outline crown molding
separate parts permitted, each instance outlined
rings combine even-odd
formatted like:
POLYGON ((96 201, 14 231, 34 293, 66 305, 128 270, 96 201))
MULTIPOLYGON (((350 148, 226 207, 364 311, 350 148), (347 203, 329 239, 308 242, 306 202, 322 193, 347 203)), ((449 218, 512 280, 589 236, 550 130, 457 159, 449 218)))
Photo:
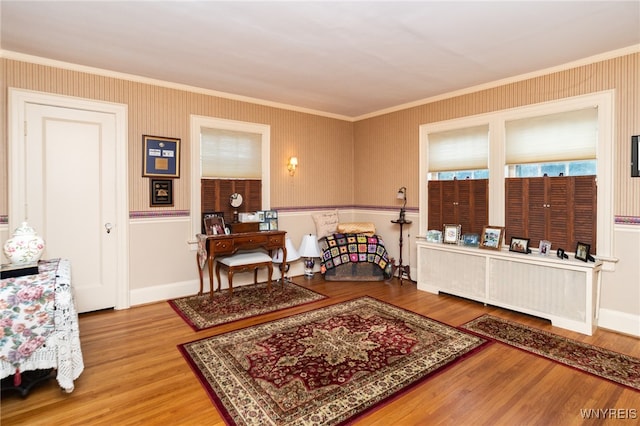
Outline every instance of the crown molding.
POLYGON ((619 57, 640 52, 640 44, 611 51, 552 67, 479 85, 418 100, 362 115, 353 117, 321 111, 244 96, 160 80, 71 63, 0 49, 0 58, 8 59, 92 74, 173 89, 180 90, 270 107, 320 116, 351 122, 355 122, 451 98, 497 87, 541 76, 619 57))

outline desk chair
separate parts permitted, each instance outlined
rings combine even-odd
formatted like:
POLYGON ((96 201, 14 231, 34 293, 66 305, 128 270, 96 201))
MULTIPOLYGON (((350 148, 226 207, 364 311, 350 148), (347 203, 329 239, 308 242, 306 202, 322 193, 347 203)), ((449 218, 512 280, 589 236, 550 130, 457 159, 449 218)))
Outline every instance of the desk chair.
POLYGON ((216 259, 216 275, 218 283, 218 290, 221 290, 220 269, 227 269, 229 288, 231 294, 233 291, 233 277, 234 273, 239 272, 254 271, 254 284, 257 284, 258 267, 268 267, 268 289, 270 289, 273 272, 273 266, 272 259, 267 253, 260 251, 254 251, 252 252, 240 252, 232 255, 219 258, 216 259))

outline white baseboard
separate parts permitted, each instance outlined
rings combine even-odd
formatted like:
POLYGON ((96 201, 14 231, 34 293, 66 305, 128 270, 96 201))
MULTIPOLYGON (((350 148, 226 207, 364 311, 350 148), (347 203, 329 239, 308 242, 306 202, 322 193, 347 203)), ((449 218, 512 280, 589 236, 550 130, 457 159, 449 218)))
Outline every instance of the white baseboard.
MULTIPOLYGON (((168 300, 197 294, 199 290, 199 280, 191 280, 136 289, 130 290, 130 306, 145 304, 168 300)), ((253 283, 253 273, 248 274, 241 274, 244 276, 237 276, 234 280, 234 288, 253 283)), ((266 271, 260 271, 258 277, 258 282, 266 282, 267 276, 266 271)), ((208 273, 204 274, 204 291, 209 293, 209 284, 208 273)), ((222 276, 222 289, 228 288, 228 284, 226 276, 222 276)), ((280 278, 280 273, 274 267, 274 272, 272 278, 274 280, 280 278)), ((291 270, 288 276, 294 276, 297 274, 291 274, 291 270)), ((214 286, 218 287, 215 281, 214 286)), ((320 269, 317 265, 315 269, 320 269)), ((301 271, 298 275, 302 275, 301 271)))
POLYGON ((199 289, 199 280, 191 280, 193 281, 188 281, 148 287, 130 290, 130 305, 132 306, 150 303, 172 299, 196 294, 199 289))
POLYGON ((617 311, 610 310, 601 308, 599 311, 598 326, 610 330, 638 337, 640 337, 640 316, 617 311))

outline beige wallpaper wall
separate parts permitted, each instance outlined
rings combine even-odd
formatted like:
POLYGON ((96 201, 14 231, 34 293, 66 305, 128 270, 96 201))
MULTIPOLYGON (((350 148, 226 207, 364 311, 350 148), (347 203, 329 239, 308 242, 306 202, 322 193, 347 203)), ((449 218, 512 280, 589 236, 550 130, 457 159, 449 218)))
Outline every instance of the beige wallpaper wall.
POLYGON ((189 211, 190 146, 189 123, 191 114, 267 124, 271 125, 271 207, 289 207, 351 205, 353 195, 352 122, 226 99, 182 90, 173 89, 6 59, 0 59, 0 115, 2 119, 2 143, 0 147, 0 162, 2 169, 0 176, 0 216, 7 214, 7 88, 11 87, 114 102, 128 105, 129 169, 130 184, 129 201, 131 212, 171 210, 189 211), (149 181, 142 177, 142 135, 181 138, 181 178, 175 182, 173 208, 149 208, 149 181), (294 177, 289 176, 286 167, 287 158, 293 155, 299 158, 299 167, 294 177))
POLYGON ((615 121, 615 189, 614 213, 619 216, 640 216, 640 179, 630 177, 630 137, 640 133, 640 53, 625 56, 439 101, 355 122, 345 121, 184 91, 6 59, 0 59, 0 109, 2 142, 0 146, 0 216, 7 215, 7 87, 14 87, 128 104, 129 143, 130 211, 157 211, 161 209, 149 207, 148 181, 141 177, 142 134, 182 138, 181 178, 175 183, 175 207, 167 210, 185 211, 189 209, 189 115, 193 114, 270 124, 272 129, 271 156, 272 207, 280 208, 295 207, 351 206, 385 208, 398 206, 394 195, 400 186, 408 187, 408 207, 418 208, 418 128, 422 124, 616 88, 615 121), (298 156, 301 165, 293 178, 286 171, 286 159, 292 155, 298 156))
POLYGON ((640 178, 630 178, 630 156, 631 136, 640 134, 640 54, 633 54, 548 75, 448 99, 356 122, 354 132, 355 181, 354 194, 354 205, 391 205, 399 186, 408 186, 408 206, 417 208, 419 188, 419 142, 418 127, 423 124, 484 113, 610 89, 616 89, 615 118, 615 171, 614 184, 615 188, 614 213, 619 216, 640 216, 640 178), (382 173, 372 172, 371 164, 378 165, 382 173))

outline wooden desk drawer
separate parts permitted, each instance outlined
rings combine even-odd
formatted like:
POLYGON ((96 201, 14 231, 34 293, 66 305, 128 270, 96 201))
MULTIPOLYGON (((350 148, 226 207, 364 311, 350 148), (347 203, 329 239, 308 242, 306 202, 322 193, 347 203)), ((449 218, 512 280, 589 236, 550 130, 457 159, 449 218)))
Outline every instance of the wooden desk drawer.
POLYGON ((267 244, 268 240, 268 236, 264 235, 258 235, 257 233, 250 235, 243 235, 239 234, 234 237, 235 243, 237 247, 248 245, 248 246, 259 245, 263 245, 267 244))
POLYGON ((219 240, 215 239, 210 243, 211 247, 216 254, 232 253, 234 249, 234 243, 233 239, 221 239, 219 240))
POLYGON ((283 247, 284 245, 284 239, 285 239, 284 235, 270 235, 268 238, 268 243, 270 247, 283 247))

